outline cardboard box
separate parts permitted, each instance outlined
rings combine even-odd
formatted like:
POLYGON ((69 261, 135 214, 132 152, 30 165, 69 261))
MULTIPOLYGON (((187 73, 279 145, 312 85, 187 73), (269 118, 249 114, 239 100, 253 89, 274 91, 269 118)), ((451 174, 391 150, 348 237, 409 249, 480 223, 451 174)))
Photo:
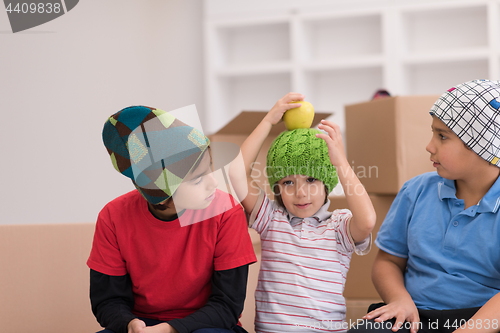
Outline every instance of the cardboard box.
POLYGON ((346 321, 349 326, 349 328, 356 324, 366 314, 369 307, 372 304, 381 302, 380 297, 375 299, 346 299, 346 321))
POLYGON ((439 95, 431 96, 402 96, 385 98, 363 103, 349 105, 345 107, 347 157, 357 175, 369 193, 390 194, 397 194, 404 182, 420 174, 434 170, 426 147, 431 138, 431 124, 432 120, 429 111, 439 95))
MULTIPOLYGON (((244 141, 258 125, 267 113, 267 111, 243 111, 225 126, 217 132, 208 136, 211 142, 228 142, 241 146, 244 141)), ((272 128, 261 149, 257 157, 252 174, 252 176, 262 189, 271 197, 273 196, 265 172, 267 152, 274 139, 282 132, 286 130, 284 123, 280 122, 272 128)), ((333 113, 316 112, 311 127, 318 125, 321 120, 326 118, 333 113)))
MULTIPOLYGON (((381 299, 371 281, 371 271, 373 262, 377 254, 378 249, 374 243, 372 243, 372 249, 366 256, 360 256, 353 253, 348 273, 344 293, 345 298, 350 300, 355 299, 381 299)), ((383 195, 369 194, 370 198, 375 209, 377 216, 376 225, 372 233, 372 239, 375 240, 378 231, 396 195, 383 195)), ((341 209, 348 208, 345 197, 334 197, 330 196, 330 211, 337 209, 341 209)))

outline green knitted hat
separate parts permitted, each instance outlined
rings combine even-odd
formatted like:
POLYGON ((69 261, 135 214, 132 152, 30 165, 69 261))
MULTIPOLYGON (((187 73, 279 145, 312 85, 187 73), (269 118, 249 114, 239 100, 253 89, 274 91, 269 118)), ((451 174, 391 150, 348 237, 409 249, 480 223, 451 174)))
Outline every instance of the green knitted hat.
POLYGON ((321 133, 318 129, 308 129, 297 129, 290 131, 284 131, 273 141, 267 155, 267 166, 266 171, 271 189, 273 189, 275 183, 286 176, 297 174, 315 178, 322 181, 326 185, 329 194, 338 183, 337 171, 330 161, 327 144, 324 140, 315 136, 317 133, 321 133))

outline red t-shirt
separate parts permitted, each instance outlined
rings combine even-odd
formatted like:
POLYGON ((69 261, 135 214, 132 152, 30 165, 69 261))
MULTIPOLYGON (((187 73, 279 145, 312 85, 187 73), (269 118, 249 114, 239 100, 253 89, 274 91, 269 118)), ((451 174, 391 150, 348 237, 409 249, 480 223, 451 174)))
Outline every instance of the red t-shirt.
POLYGON ((200 308, 206 303, 211 291, 211 278, 214 270, 226 270, 255 262, 256 259, 248 232, 246 218, 242 209, 228 194, 217 190, 215 198, 207 209, 199 210, 186 210, 182 215, 182 219, 190 218, 198 223, 181 226, 179 219, 168 222, 157 219, 149 212, 147 201, 135 190, 117 198, 106 205, 100 213, 97 221, 92 250, 87 264, 91 269, 107 275, 118 276, 129 274, 132 280, 135 303, 133 313, 138 316, 166 321, 187 316, 200 308), (214 212, 224 212, 211 218, 214 212))

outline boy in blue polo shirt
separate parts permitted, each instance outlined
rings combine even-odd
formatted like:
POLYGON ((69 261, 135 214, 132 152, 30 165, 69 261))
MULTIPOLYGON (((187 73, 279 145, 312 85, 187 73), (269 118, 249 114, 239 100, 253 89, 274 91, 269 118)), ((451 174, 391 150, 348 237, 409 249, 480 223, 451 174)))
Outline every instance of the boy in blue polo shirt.
POLYGON ((431 108, 433 137, 426 148, 436 171, 418 176, 405 183, 393 203, 376 239, 376 244, 380 250, 373 265, 372 276, 374 284, 385 303, 372 304, 364 322, 351 331, 449 332, 460 330, 500 332, 500 210, 500 81, 476 80, 458 85, 445 92, 431 108))

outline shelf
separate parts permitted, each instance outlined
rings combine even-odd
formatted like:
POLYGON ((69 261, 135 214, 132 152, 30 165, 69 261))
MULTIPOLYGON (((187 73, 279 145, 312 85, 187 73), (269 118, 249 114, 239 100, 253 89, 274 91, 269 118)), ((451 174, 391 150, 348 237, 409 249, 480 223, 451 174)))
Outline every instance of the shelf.
MULTIPOLYGON (((257 75, 219 78, 217 83, 219 87, 220 97, 225 103, 217 116, 219 116, 223 119, 231 119, 237 115, 242 111, 268 111, 273 107, 277 100, 287 93, 291 91, 291 81, 290 74, 267 74, 263 75, 257 75)), ((220 128, 225 124, 221 121, 220 128)))
POLYGON ((487 11, 488 7, 485 5, 473 5, 453 7, 439 7, 435 9, 431 8, 409 11, 403 11, 402 17, 403 27, 403 38, 406 43, 406 53, 413 53, 448 52, 455 50, 462 50, 468 48, 486 48, 488 45, 488 15, 487 11))
POLYGON ((495 3, 490 3, 489 29, 491 43, 498 55, 500 56, 500 0, 495 3))
POLYGON ((493 57, 494 61, 490 61, 489 64, 489 74, 487 78, 487 79, 500 81, 500 54, 496 55, 498 56, 493 57))
POLYGON ((481 78, 500 80, 500 0, 416 0, 394 1, 381 0, 337 1, 320 0, 299 4, 295 1, 282 1, 279 5, 260 2, 240 11, 233 4, 231 14, 227 15, 228 0, 210 0, 205 23, 207 64, 206 73, 206 96, 209 124, 208 131, 212 131, 242 110, 269 110, 277 100, 290 91, 302 92, 318 111, 335 112, 330 118, 344 128, 344 105, 368 101, 377 89, 387 89, 393 96, 402 95, 440 94, 450 87, 469 80, 481 78))
POLYGON ((437 53, 413 53, 413 54, 404 56, 402 61, 406 64, 430 64, 438 62, 449 62, 466 61, 483 60, 487 60, 490 54, 489 49, 482 47, 484 48, 465 48, 461 50, 449 51, 445 51, 437 53))
POLYGON ((331 120, 339 124, 342 131, 345 127, 344 106, 347 104, 357 103, 370 100, 376 89, 383 87, 383 71, 382 67, 374 67, 372 68, 344 69, 319 71, 310 72, 305 75, 307 89, 303 92, 306 96, 306 100, 310 101, 317 110, 324 111, 335 112, 331 120))
POLYGON ((353 56, 382 55, 382 45, 381 14, 365 14, 367 15, 348 16, 320 17, 303 19, 301 23, 303 26, 304 36, 301 60, 308 61, 330 61, 333 59, 348 59, 353 56))
POLYGON ((366 68, 382 66, 384 61, 383 56, 379 55, 375 55, 371 56, 355 56, 348 58, 331 60, 327 61, 319 61, 304 63, 302 66, 303 69, 307 71, 318 71, 329 70, 362 68, 366 68))
POLYGON ((221 68, 216 71, 217 76, 222 77, 234 77, 239 76, 260 75, 271 74, 290 73, 292 69, 292 64, 288 61, 276 61, 278 62, 273 62, 254 64, 240 65, 236 65, 226 66, 221 68))
POLYGON ((257 25, 239 24, 221 24, 216 27, 216 36, 219 46, 219 53, 221 58, 214 62, 223 66, 228 65, 235 65, 265 63, 284 61, 290 60, 290 31, 288 22, 269 22, 265 21, 257 25))
POLYGON ((475 79, 489 78, 488 65, 488 60, 472 60, 468 61, 447 61, 423 64, 414 64, 406 66, 405 70, 407 79, 408 90, 417 95, 422 94, 439 94, 460 83, 475 79))

